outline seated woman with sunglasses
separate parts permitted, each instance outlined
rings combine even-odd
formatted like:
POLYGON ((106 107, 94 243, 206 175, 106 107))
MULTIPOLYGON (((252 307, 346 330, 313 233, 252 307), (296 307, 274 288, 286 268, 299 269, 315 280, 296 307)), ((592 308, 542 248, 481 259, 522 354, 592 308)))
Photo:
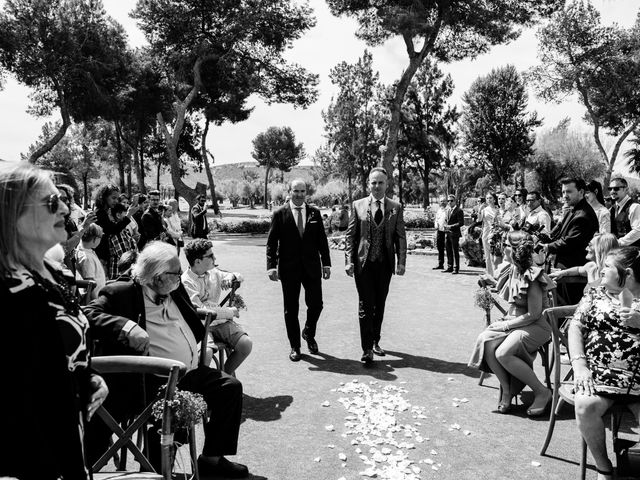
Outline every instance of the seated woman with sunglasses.
POLYGON ((640 412, 640 386, 637 376, 640 357, 640 250, 635 247, 623 247, 612 252, 605 258, 601 286, 590 289, 581 301, 569 327, 568 336, 571 360, 574 371, 575 409, 578 427, 595 461, 599 480, 613 478, 613 468, 606 451, 605 432, 602 416, 616 402, 624 402, 638 419, 640 412))
POLYGON ((0 338, 0 363, 5 366, 3 373, 4 392, 0 397, 0 421, 3 427, 0 468, 0 477, 14 477, 22 479, 87 479, 89 475, 84 460, 82 432, 85 419, 91 418, 106 397, 108 390, 102 378, 90 372, 86 337, 89 324, 61 273, 44 261, 44 252, 67 238, 64 218, 68 211, 48 173, 28 164, 5 162, 0 167, 0 284, 0 304, 3 310, 2 334, 0 338))
POLYGON ((537 349, 551 339, 551 328, 542 315, 543 310, 548 307, 547 289, 552 282, 540 267, 533 266, 533 242, 531 236, 520 230, 510 232, 505 243, 504 257, 507 264, 500 272, 497 280, 487 277, 484 282, 489 285, 495 285, 501 297, 509 302, 510 306, 507 315, 500 321, 494 322, 479 335, 469 365, 495 374, 500 382, 501 396, 497 410, 500 414, 510 411, 512 399, 527 385, 531 388, 535 396, 533 403, 527 411, 528 416, 537 416, 543 414, 551 399, 551 393, 538 379, 532 368, 537 349))

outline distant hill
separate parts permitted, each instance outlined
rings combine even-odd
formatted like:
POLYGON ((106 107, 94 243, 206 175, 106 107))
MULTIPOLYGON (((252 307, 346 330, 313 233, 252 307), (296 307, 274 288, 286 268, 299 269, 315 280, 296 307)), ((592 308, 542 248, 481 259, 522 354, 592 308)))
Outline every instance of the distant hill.
MULTIPOLYGON (((242 162, 233 164, 213 165, 212 172, 216 183, 229 179, 243 180, 245 172, 254 172, 258 174, 258 178, 264 180, 265 169, 254 162, 242 162)), ((270 179, 283 177, 284 182, 288 182, 295 178, 303 178, 308 181, 313 179, 312 171, 314 167, 310 165, 295 166, 290 172, 283 173, 278 170, 271 170, 270 179)), ((198 182, 208 185, 207 175, 204 169, 200 172, 194 172, 192 167, 188 167, 189 174, 184 179, 185 183, 193 187, 198 182)), ((160 176, 160 183, 163 185, 172 185, 170 173, 168 169, 160 176)), ((148 176, 156 179, 153 173, 148 176)))

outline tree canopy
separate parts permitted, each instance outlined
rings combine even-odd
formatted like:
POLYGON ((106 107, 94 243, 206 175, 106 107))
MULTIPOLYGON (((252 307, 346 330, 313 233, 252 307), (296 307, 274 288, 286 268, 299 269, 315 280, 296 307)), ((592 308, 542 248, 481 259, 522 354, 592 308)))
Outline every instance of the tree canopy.
POLYGON ((78 121, 92 121, 106 113, 110 107, 109 98, 116 88, 126 63, 126 39, 123 28, 106 15, 99 0, 7 0, 0 15, 0 67, 14 75, 17 80, 32 89, 30 112, 37 116, 46 116, 59 109, 62 120, 58 129, 36 149, 32 151, 30 161, 34 161, 52 148, 64 135, 72 120, 78 121))
POLYGON ((533 128, 542 125, 536 114, 527 112, 528 98, 523 80, 513 65, 509 65, 492 71, 486 76, 477 78, 463 97, 462 127, 465 148, 474 162, 492 175, 502 186, 513 171, 516 164, 523 161, 531 154, 534 141, 533 128))
POLYGON ((396 85, 393 100, 390 107, 390 120, 388 126, 387 147, 384 153, 384 167, 389 171, 393 171, 393 161, 396 154, 402 104, 411 80, 419 67, 429 55, 433 55, 438 60, 447 62, 476 56, 487 51, 490 47, 516 38, 522 26, 530 26, 541 16, 547 16, 564 4, 564 0, 523 0, 519 1, 503 0, 427 0, 423 1, 405 0, 327 0, 332 12, 336 15, 353 17, 359 22, 359 28, 356 35, 371 45, 379 45, 393 36, 401 37, 406 47, 409 63, 396 85))
POLYGON ((550 22, 538 31, 538 51, 541 63, 529 71, 529 76, 532 80, 538 95, 545 100, 559 102, 575 93, 586 110, 585 120, 593 126, 593 137, 606 167, 605 186, 607 186, 621 146, 624 141, 640 123, 640 17, 631 29, 624 29, 616 25, 602 26, 599 12, 588 2, 577 0, 567 4, 565 8, 554 14, 550 22), (602 129, 617 137, 612 151, 608 152, 603 144, 602 129))
POLYGON ((257 135, 253 142, 253 149, 252 156, 261 166, 265 167, 264 198, 264 207, 267 208, 268 194, 268 187, 270 171, 274 168, 286 172, 290 171, 292 167, 298 164, 305 157, 305 152, 302 143, 297 143, 295 137, 293 130, 289 127, 279 127, 271 126, 266 131, 257 135))

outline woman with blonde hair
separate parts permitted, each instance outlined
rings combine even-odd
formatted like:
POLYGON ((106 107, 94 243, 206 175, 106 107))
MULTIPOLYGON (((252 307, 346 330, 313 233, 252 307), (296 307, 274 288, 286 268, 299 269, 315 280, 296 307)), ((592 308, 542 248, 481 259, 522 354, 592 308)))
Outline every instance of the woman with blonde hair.
POLYGON ((45 252, 55 245, 66 240, 65 218, 69 211, 52 179, 52 175, 29 164, 8 162, 0 165, 0 298, 3 311, 3 331, 0 337, 0 363, 6 366, 2 378, 7 391, 0 398, 0 421, 3 427, 3 443, 0 476, 27 479, 89 479, 83 450, 83 426, 103 402, 108 392, 105 382, 100 376, 91 373, 87 335, 89 324, 63 274, 44 259, 45 252))
POLYGON ((591 287, 600 285, 602 269, 604 265, 604 260, 609 252, 619 247, 617 237, 610 233, 605 234, 596 234, 589 243, 586 248, 587 253, 586 258, 588 261, 584 266, 578 266, 552 273, 550 277, 554 279, 559 279, 566 276, 582 276, 587 277, 587 283, 585 291, 591 287))

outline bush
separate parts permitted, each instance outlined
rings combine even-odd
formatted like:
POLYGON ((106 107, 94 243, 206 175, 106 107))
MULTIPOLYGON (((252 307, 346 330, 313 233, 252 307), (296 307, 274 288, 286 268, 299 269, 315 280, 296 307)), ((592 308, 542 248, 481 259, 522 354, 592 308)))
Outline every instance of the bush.
POLYGON ((419 229, 432 228, 434 227, 435 215, 431 207, 427 207, 426 211, 422 212, 409 211, 405 211, 404 214, 405 227, 409 229, 419 229))
POLYGON ((252 233, 261 234, 268 233, 271 223, 270 218, 262 218, 260 219, 232 220, 215 219, 212 223, 215 230, 226 233, 252 233))

